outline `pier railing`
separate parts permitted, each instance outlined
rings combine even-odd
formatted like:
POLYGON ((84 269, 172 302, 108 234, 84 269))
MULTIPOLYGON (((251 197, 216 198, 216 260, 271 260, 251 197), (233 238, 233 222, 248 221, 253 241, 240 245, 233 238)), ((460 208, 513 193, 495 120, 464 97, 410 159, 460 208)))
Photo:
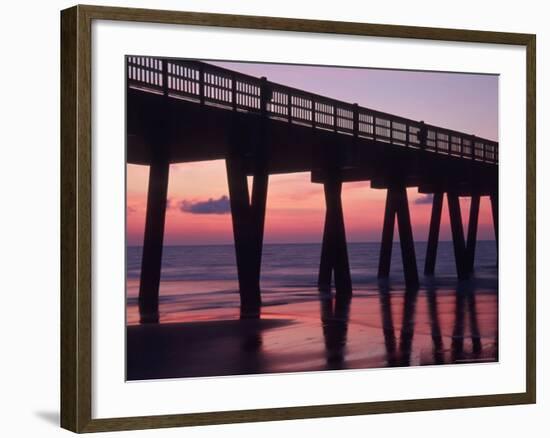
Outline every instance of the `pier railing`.
POLYGON ((129 87, 234 111, 263 114, 272 119, 322 130, 332 131, 341 134, 387 143, 391 145, 424 150, 487 163, 498 164, 498 143, 490 140, 363 107, 283 85, 209 64, 197 61, 137 56, 127 56, 127 78, 129 87))

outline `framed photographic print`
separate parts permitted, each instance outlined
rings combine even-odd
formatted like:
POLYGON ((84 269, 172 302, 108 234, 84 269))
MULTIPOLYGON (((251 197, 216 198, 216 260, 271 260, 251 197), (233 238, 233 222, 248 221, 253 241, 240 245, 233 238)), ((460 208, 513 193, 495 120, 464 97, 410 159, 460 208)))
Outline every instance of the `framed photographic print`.
POLYGON ((61 13, 62 219, 61 426, 77 432, 135 429, 535 403, 535 35, 88 6, 76 6, 61 13))

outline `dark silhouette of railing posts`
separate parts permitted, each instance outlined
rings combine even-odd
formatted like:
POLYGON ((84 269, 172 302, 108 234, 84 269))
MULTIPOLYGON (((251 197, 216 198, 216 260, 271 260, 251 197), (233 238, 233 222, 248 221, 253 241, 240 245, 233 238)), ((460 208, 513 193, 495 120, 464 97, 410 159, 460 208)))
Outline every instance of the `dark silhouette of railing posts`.
MULTIPOLYGON (((420 148, 443 154, 481 162, 498 164, 498 143, 478 137, 371 109, 353 105, 345 102, 275 83, 266 81, 270 88, 276 91, 279 97, 273 101, 273 105, 267 111, 268 117, 309 126, 321 130, 331 130, 341 135, 352 135, 387 143, 394 146, 410 148, 420 148), (465 153, 464 145, 472 141, 470 154, 465 153), (458 147, 458 150, 452 150, 452 146, 458 147)), ((198 61, 127 56, 127 75, 129 87, 152 93, 178 98, 190 99, 202 105, 213 104, 226 110, 250 112, 256 113, 260 111, 257 96, 249 90, 258 87, 258 78, 198 61), (241 85, 239 89, 235 86, 237 82, 241 85), (237 94, 240 98, 237 103, 237 94)))
POLYGON ((426 149, 427 145, 427 133, 426 126, 424 122, 425 121, 420 121, 419 125, 419 129, 417 134, 418 144, 419 142, 419 147, 423 149, 426 149))
POLYGON ((168 96, 169 92, 168 69, 168 62, 166 59, 162 59, 161 61, 162 75, 162 88, 163 94, 164 96, 168 96))

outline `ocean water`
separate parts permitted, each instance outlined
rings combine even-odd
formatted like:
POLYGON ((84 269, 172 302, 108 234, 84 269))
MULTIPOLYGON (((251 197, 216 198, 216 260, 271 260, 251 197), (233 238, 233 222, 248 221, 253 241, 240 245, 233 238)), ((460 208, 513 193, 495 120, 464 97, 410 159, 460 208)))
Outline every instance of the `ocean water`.
MULTIPOLYGON (((237 308, 239 304, 235 251, 233 245, 206 245, 202 246, 166 246, 163 251, 160 293, 160 303, 164 314, 174 311, 201 310, 212 308, 237 308)), ((264 244, 262 259, 261 282, 263 306, 312 300, 319 300, 316 286, 321 250, 321 244, 264 244)), ((370 243, 349 243, 348 248, 354 296, 372 295, 380 292, 377 274, 380 244, 370 243)), ((426 278, 422 275, 426 250, 426 242, 418 242, 415 246, 421 290, 428 285, 442 292, 455 292, 457 281, 452 241, 439 242, 435 274, 434 278, 426 278)), ((498 279, 496 261, 496 246, 494 241, 479 241, 476 248, 475 271, 472 283, 477 292, 497 293, 498 279)), ((142 248, 130 245, 127 249, 127 303, 131 309, 137 304, 142 248)), ((403 292, 404 282, 400 248, 398 242, 393 245, 391 270, 389 282, 390 291, 403 292)))
POLYGON ((160 324, 139 324, 138 299, 141 247, 129 247, 127 251, 127 378, 132 380, 314 371, 489 362, 498 361, 498 285, 495 241, 480 241, 477 246, 474 278, 459 283, 456 278, 452 242, 443 242, 439 245, 435 277, 422 276, 426 243, 416 243, 417 262, 422 286, 417 291, 407 291, 404 286, 399 243, 393 246, 391 276, 388 282, 379 282, 377 278, 379 243, 352 243, 348 245, 353 287, 352 298, 319 292, 316 286, 321 246, 317 244, 265 244, 263 253, 261 282, 262 298, 261 320, 240 320, 238 285, 233 245, 205 246, 171 246, 164 248, 159 302, 160 324))

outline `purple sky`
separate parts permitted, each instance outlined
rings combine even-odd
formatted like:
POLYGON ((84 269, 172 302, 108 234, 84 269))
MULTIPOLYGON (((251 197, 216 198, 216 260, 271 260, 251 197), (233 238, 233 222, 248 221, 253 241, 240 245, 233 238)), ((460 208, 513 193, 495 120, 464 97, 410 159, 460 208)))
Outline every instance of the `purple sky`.
POLYGON ((431 72, 353 68, 304 66, 277 64, 259 64, 235 62, 207 62, 258 77, 266 76, 268 80, 363 106, 444 127, 498 141, 498 75, 431 72))
MULTIPOLYGON (((375 109, 494 140, 498 140, 498 76, 387 70, 244 63, 208 62, 258 77, 265 76, 271 81, 375 109)), ((228 193, 225 166, 222 160, 204 162, 175 164, 171 166, 168 194, 170 201, 166 223, 166 244, 180 244, 229 243, 233 241, 231 219, 228 213, 228 193)), ((309 173, 270 176, 265 231, 265 242, 321 242, 325 215, 325 203, 321 184, 312 184, 309 173)), ((384 213, 386 191, 374 189, 366 182, 344 184, 343 195, 344 211, 348 241, 379 241, 384 213)), ((131 244, 141 244, 143 237, 148 175, 146 166, 130 166, 127 173, 128 237, 131 244)), ((430 203, 419 203, 423 198, 414 187, 408 190, 415 240, 426 240, 431 212, 430 203)), ((492 239, 494 235, 489 201, 483 198, 480 211, 479 239, 492 239)), ((440 238, 447 241, 451 236, 445 204, 440 238)), ((468 200, 463 198, 463 219, 466 223, 469 206, 468 200)))

